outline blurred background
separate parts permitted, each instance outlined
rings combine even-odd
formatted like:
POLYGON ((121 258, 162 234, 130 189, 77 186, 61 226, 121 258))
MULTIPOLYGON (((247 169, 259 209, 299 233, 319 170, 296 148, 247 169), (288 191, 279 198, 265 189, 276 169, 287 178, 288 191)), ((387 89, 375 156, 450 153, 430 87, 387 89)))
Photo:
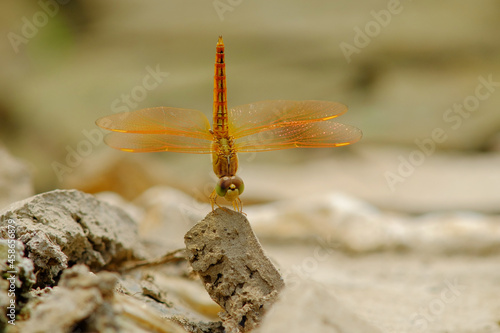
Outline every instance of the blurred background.
POLYGON ((130 201, 152 186, 162 184, 177 188, 205 202, 215 183, 209 156, 184 154, 129 154, 113 150, 102 143, 102 132, 93 124, 97 118, 117 112, 159 106, 200 109, 210 118, 212 103, 213 67, 217 37, 223 35, 226 48, 229 106, 276 99, 339 101, 349 106, 349 112, 337 120, 361 128, 365 137, 354 145, 335 149, 293 150, 240 155, 241 176, 246 182, 245 205, 338 191, 367 201, 384 209, 413 213, 454 210, 469 210, 493 213, 500 212, 500 31, 500 2, 483 0, 480 6, 471 1, 310 1, 306 2, 225 0, 201 1, 72 0, 2 1, 0 15, 1 43, 0 99, 1 181, 1 205, 38 193, 58 188, 74 188, 93 193, 107 190, 116 191, 130 201))

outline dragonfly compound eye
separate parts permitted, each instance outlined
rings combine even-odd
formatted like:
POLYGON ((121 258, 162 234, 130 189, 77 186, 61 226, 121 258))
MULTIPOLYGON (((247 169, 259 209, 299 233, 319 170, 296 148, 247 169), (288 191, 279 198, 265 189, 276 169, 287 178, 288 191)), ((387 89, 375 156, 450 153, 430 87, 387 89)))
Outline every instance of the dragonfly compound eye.
POLYGON ((219 179, 216 186, 216 191, 218 195, 224 197, 229 201, 235 200, 238 196, 242 194, 244 189, 244 185, 243 181, 240 177, 236 176, 232 176, 230 177, 226 176, 219 179))

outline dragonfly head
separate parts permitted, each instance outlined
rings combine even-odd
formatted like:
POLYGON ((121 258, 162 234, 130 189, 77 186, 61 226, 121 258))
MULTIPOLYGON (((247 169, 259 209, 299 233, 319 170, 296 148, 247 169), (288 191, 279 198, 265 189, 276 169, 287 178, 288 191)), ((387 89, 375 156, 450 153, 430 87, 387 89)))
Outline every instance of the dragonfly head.
POLYGON ((244 185, 243 181, 240 177, 236 176, 225 176, 220 178, 217 184, 215 189, 217 194, 222 197, 231 202, 237 199, 243 193, 244 189, 244 185))

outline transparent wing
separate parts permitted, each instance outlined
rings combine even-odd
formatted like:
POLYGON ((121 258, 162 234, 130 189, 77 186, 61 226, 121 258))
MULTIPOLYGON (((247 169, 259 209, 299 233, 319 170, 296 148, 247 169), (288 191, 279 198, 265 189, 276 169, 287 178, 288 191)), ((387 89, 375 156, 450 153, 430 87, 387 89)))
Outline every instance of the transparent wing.
POLYGON ((268 130, 264 130, 235 140, 235 148, 237 152, 251 152, 266 151, 296 148, 317 148, 334 147, 348 145, 356 142, 360 140, 362 136, 361 130, 355 127, 348 125, 331 121, 316 121, 314 122, 298 122, 285 124, 268 130))
POLYGON ((337 102, 321 101, 299 101, 277 100, 275 101, 263 101, 234 107, 228 111, 229 125, 230 133, 235 139, 277 127, 293 122, 314 122, 331 119, 341 115, 347 111, 347 106, 337 102))
POLYGON ((186 109, 165 107, 156 107, 130 112, 126 112, 103 117, 97 120, 96 124, 100 127, 114 132, 152 134, 161 134, 176 135, 195 138, 199 138, 207 140, 212 140, 212 136, 209 132, 210 126, 208 119, 203 113, 197 110, 186 109))
POLYGON ((195 110, 165 107, 157 107, 111 115, 99 119, 95 122, 100 127, 114 132, 105 137, 105 143, 116 149, 131 152, 153 152, 166 151, 190 153, 211 153, 212 135, 209 131, 210 127, 208 120, 202 112, 195 110))
POLYGON ((204 139, 180 136, 176 135, 156 134, 124 133, 117 133, 109 133, 105 138, 106 144, 113 148, 128 152, 159 152, 166 151, 173 152, 190 153, 207 154, 212 152, 212 142, 204 139))

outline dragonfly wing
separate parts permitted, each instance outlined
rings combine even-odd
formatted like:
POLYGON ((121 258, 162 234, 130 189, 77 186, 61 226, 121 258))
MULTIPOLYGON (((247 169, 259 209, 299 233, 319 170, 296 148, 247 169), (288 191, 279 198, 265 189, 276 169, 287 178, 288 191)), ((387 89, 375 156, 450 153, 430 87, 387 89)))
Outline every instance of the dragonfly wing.
POLYGON ((263 130, 259 132, 240 138, 235 141, 235 148, 237 152, 251 152, 266 151, 296 148, 321 148, 342 146, 351 144, 360 140, 362 136, 361 130, 353 126, 348 125, 331 121, 318 121, 314 122, 300 122, 290 123, 267 130, 263 130))
POLYGON ((238 138, 285 125, 292 122, 316 122, 331 119, 341 115, 347 111, 347 106, 337 102, 321 101, 299 101, 278 100, 274 101, 264 101, 238 106, 228 111, 229 125, 229 130, 234 139, 238 138))
POLYGON ((212 136, 209 131, 211 127, 206 116, 201 112, 197 110, 163 107, 156 107, 130 112, 125 112, 103 117, 97 120, 96 124, 100 127, 114 132, 148 134, 153 134, 174 135, 212 140, 212 136))
POLYGON ((116 132, 108 134, 105 138, 106 144, 113 148, 129 152, 162 152, 166 151, 173 152, 206 154, 212 152, 212 141, 204 139, 189 137, 185 137, 177 135, 159 134, 124 133, 116 132))

